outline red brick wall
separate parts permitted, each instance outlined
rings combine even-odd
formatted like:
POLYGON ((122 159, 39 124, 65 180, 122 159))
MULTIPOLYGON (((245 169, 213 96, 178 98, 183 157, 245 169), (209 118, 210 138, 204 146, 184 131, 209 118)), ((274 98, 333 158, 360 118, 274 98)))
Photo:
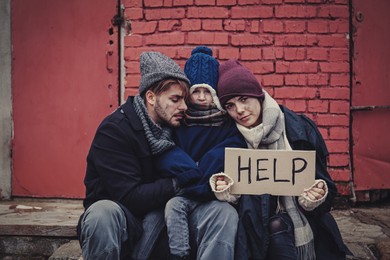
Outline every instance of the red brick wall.
POLYGON ((329 170, 334 180, 337 181, 340 194, 349 195, 350 168, 349 137, 350 120, 349 115, 350 94, 349 31, 349 9, 348 0, 143 0, 123 0, 126 18, 131 21, 131 34, 125 37, 126 82, 125 96, 134 95, 138 92, 139 74, 139 56, 141 52, 152 50, 159 51, 176 60, 182 67, 196 45, 207 45, 213 49, 215 57, 222 62, 230 58, 238 59, 255 74, 264 87, 278 102, 286 105, 294 111, 306 114, 317 123, 329 149, 329 170))

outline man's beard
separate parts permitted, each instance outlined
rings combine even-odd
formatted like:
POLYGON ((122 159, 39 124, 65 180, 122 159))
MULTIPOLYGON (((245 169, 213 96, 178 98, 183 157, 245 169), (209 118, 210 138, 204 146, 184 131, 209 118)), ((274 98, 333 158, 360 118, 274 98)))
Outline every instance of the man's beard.
POLYGON ((158 99, 156 101, 155 110, 160 122, 158 123, 164 126, 173 127, 178 127, 180 126, 180 122, 178 121, 173 121, 169 120, 168 116, 165 109, 162 107, 158 99))

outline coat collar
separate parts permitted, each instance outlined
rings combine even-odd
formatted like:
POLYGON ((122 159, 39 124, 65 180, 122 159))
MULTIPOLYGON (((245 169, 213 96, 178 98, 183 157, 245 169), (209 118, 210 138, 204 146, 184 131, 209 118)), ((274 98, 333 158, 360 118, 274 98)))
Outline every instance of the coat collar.
POLYGON ((134 130, 140 131, 138 130, 143 130, 143 126, 140 120, 133 107, 133 102, 134 98, 133 96, 129 96, 127 100, 121 107, 121 113, 124 113, 129 120, 130 124, 134 130))

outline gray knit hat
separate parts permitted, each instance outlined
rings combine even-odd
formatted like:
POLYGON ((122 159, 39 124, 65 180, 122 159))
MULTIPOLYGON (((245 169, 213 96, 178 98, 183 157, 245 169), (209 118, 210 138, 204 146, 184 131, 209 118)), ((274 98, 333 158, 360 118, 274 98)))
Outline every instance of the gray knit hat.
POLYGON ((144 93, 154 84, 162 80, 169 78, 174 78, 182 80, 186 82, 190 85, 190 82, 178 64, 170 58, 166 56, 159 52, 143 52, 140 57, 140 66, 141 78, 139 87, 139 91, 140 95, 144 93))

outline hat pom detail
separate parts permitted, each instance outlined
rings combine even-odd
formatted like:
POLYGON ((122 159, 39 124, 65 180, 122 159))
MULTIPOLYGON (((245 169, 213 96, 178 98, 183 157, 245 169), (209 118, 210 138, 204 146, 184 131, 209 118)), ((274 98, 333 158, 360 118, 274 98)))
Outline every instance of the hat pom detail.
POLYGON ((196 53, 201 53, 211 56, 213 55, 212 49, 209 48, 205 46, 200 46, 196 47, 196 48, 192 50, 191 55, 198 54, 196 53))

